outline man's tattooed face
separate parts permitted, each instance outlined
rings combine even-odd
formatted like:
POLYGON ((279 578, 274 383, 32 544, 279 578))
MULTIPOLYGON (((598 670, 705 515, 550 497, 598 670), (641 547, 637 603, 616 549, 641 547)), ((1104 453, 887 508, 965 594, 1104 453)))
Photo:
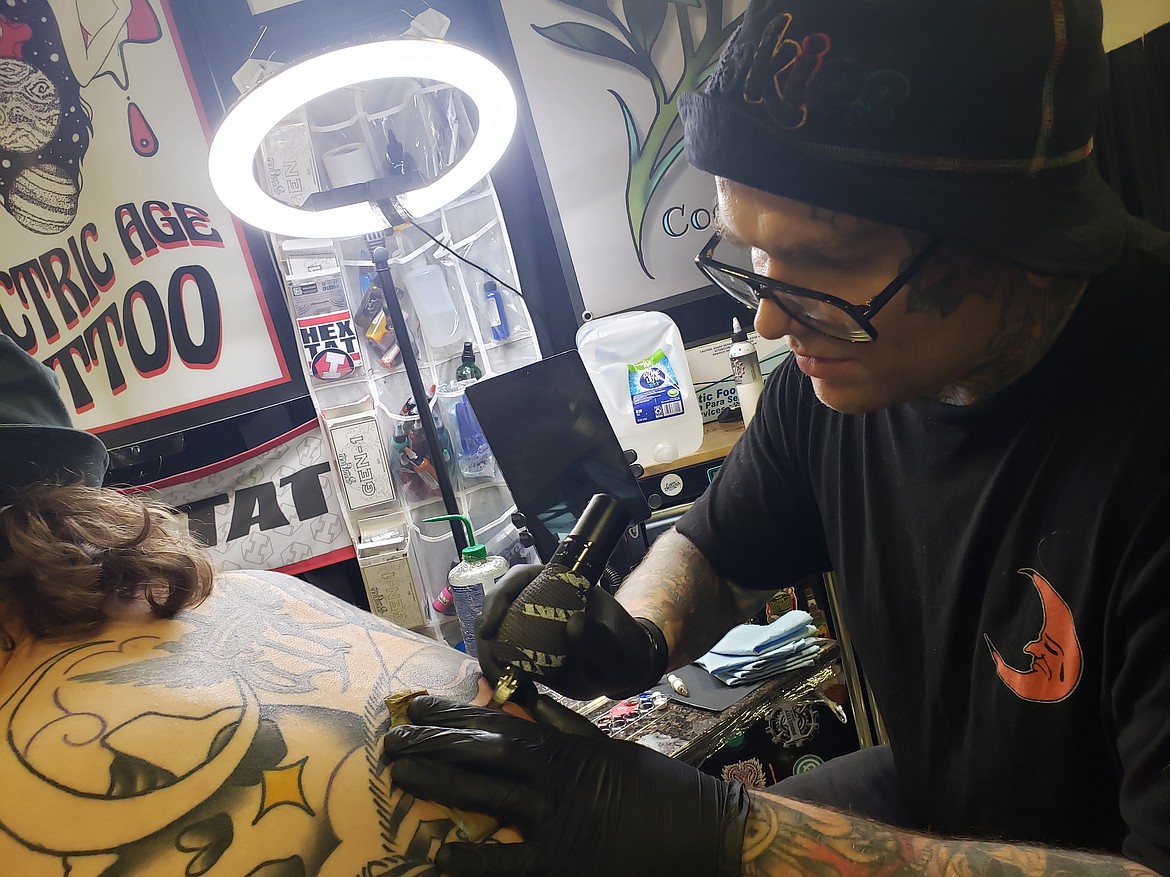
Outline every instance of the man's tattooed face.
MULTIPOLYGON (((871 343, 852 343, 827 337, 798 324, 772 302, 762 302, 754 325, 764 338, 787 338, 798 367, 809 376, 820 401, 842 412, 864 412, 924 397, 964 405, 992 395, 1022 375, 1043 356, 1071 314, 1085 281, 1040 277, 954 242, 944 242, 924 266, 872 320, 879 337, 871 343)), ((760 191, 728 180, 720 180, 718 209, 725 237, 750 248, 753 269, 758 273, 862 305, 879 292, 931 241, 928 235, 827 210, 760 191)))

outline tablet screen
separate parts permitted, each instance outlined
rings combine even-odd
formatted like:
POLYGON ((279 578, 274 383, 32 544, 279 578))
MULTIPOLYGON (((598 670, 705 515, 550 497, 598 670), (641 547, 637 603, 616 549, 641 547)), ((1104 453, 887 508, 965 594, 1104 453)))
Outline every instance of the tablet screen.
POLYGON ((562 538, 569 533, 593 494, 605 492, 615 497, 628 509, 632 524, 646 520, 651 512, 577 351, 571 350, 494 377, 483 379, 466 387, 466 395, 519 511, 524 514, 541 558, 546 562, 562 538))

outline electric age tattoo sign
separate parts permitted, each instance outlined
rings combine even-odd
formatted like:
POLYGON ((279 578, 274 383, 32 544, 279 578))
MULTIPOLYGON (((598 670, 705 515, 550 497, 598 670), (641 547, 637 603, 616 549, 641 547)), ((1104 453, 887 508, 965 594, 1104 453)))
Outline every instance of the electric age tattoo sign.
POLYGON ((214 196, 206 169, 210 135, 164 0, 3 0, 0 4, 0 302, 0 330, 55 371, 77 426, 100 435, 111 445, 140 440, 204 420, 195 409, 235 399, 245 410, 293 397, 292 377, 240 226, 214 196))

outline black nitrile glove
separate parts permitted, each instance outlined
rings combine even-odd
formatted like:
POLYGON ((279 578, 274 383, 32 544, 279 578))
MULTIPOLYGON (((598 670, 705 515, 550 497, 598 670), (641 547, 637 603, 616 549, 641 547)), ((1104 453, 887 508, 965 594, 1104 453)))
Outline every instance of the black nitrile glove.
MULTIPOLYGON (((567 657, 555 678, 537 680, 570 698, 587 701, 602 694, 618 699, 632 696, 647 690, 659 682, 667 668, 668 648, 665 638, 657 626, 645 619, 635 619, 606 591, 598 586, 588 592, 585 611, 574 616, 566 625, 567 657)), ((485 598, 483 611, 476 623, 476 649, 481 668, 491 684, 495 685, 505 669, 496 659, 495 638, 512 603, 543 569, 542 565, 518 565, 512 567, 499 581, 495 590, 485 598)))
POLYGON ((554 874, 570 877, 680 877, 739 877, 749 798, 741 783, 723 781, 641 745, 605 737, 572 735, 495 710, 468 706, 425 695, 411 700, 407 712, 412 724, 391 729, 383 740, 394 783, 410 794, 453 807, 485 813, 519 829, 526 841, 519 844, 449 843, 439 849, 435 864, 450 877, 547 877, 554 874))

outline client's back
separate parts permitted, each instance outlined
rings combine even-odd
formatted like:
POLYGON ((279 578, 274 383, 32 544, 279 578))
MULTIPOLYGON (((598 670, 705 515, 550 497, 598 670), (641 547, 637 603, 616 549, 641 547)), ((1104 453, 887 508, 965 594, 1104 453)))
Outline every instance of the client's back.
POLYGON ((0 874, 4 877, 246 877, 283 877, 434 874, 431 856, 443 838, 458 830, 445 811, 396 791, 380 761, 382 732, 389 721, 384 697, 420 688, 455 699, 486 701, 489 694, 474 665, 453 649, 391 625, 290 577, 267 572, 214 576, 205 552, 174 513, 156 503, 103 487, 110 459, 99 438, 74 427, 53 372, 0 333, 0 874))
POLYGON ((380 620, 294 578, 268 572, 224 574, 207 600, 168 619, 153 616, 143 602, 132 602, 95 633, 67 638, 27 640, 0 655, 0 778, 0 873, 22 877, 121 877, 131 875, 290 877, 306 875, 430 875, 432 854, 442 840, 458 831, 447 812, 397 791, 380 759, 388 694, 421 689, 456 699, 484 702, 488 694, 475 665, 453 649, 380 620))

